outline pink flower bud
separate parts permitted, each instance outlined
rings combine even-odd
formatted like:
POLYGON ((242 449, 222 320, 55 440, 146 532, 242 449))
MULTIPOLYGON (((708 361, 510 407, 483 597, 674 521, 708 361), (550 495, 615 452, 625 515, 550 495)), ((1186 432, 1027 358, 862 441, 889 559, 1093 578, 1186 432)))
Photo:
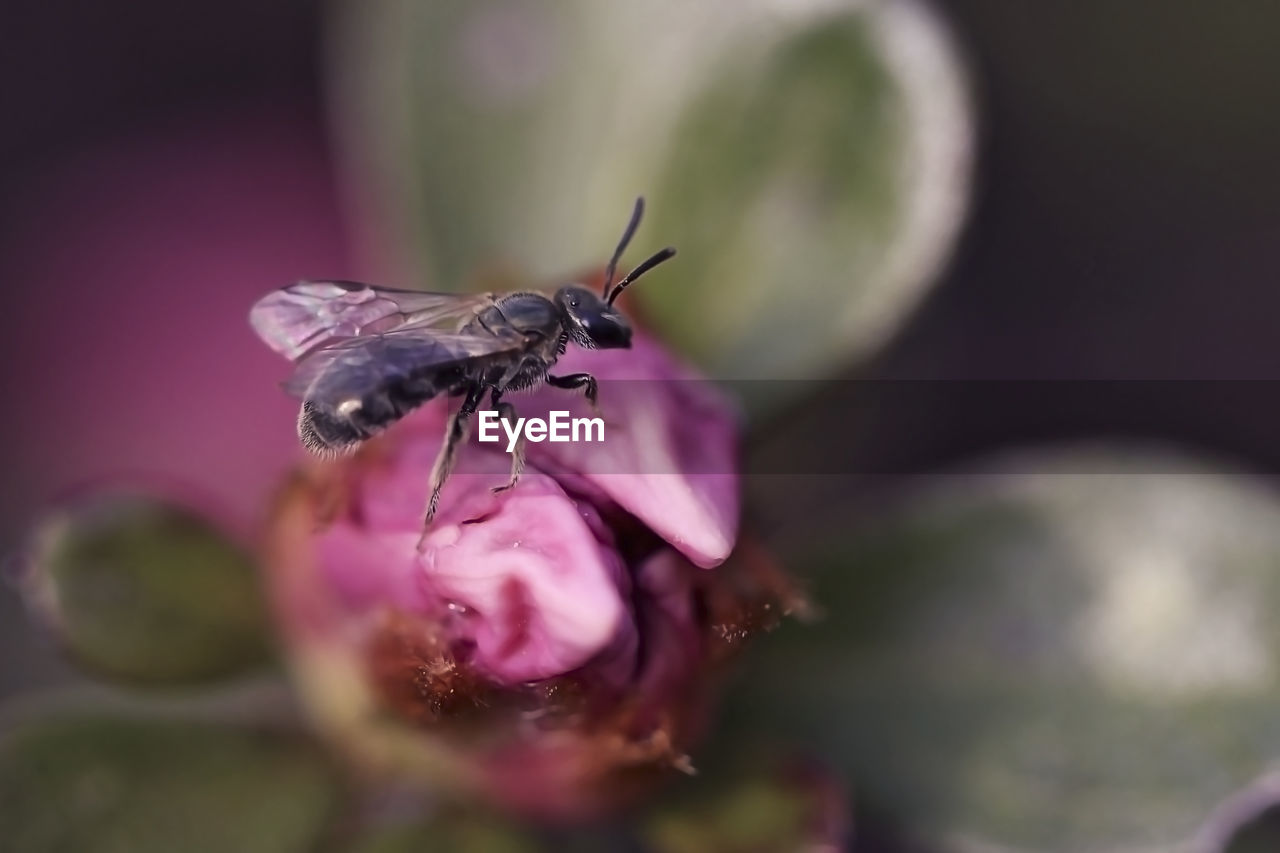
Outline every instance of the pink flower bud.
MULTIPOLYGON (((737 559, 711 572, 734 548, 739 510, 735 414, 721 395, 647 340, 630 351, 566 355, 561 373, 586 369, 599 379, 605 442, 528 443, 528 466, 515 489, 494 493, 510 474, 506 443, 466 443, 443 493, 439 512, 419 548, 428 479, 445 431, 446 401, 433 401, 350 458, 311 465, 285 494, 272 527, 269 559, 276 603, 301 684, 319 721, 365 762, 394 767, 544 817, 581 816, 614 804, 673 768, 690 769, 687 752, 705 719, 709 674, 725 648, 778 612, 779 583, 743 571, 737 559)), ((575 393, 551 388, 511 399, 521 417, 545 417, 553 408, 591 415, 575 393)))

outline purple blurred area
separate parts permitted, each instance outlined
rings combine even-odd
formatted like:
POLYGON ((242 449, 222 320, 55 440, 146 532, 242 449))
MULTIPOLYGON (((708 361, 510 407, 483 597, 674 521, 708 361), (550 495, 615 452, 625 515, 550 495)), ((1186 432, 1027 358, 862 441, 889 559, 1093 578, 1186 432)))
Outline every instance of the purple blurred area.
MULTIPOLYGON (((349 275, 318 96, 319 17, 316 3, 92 4, 6 3, 0 59, 0 97, 8 127, 0 142, 0 270, 8 323, 0 350, 9 416, 0 424, 5 486, 0 492, 0 541, 8 551, 43 505, 99 481, 134 479, 198 501, 247 537, 279 475, 295 455, 294 405, 276 387, 285 367, 257 342, 245 321, 249 304, 263 292, 299 277, 349 275)), ((57 681, 63 672, 50 648, 29 633, 15 598, 6 588, 0 601, 0 695, 24 683, 57 681)))
POLYGON ((291 407, 274 386, 281 366, 258 346, 244 319, 248 304, 266 290, 302 276, 346 274, 345 252, 317 95, 318 8, 312 3, 91 6, 57 2, 8 4, 1 88, 11 130, 0 144, 0 267, 11 327, 0 346, 7 400, 22 400, 0 427, 8 486, 0 497, 0 531, 10 537, 41 503, 88 482, 121 475, 160 476, 178 488, 202 488, 246 531, 269 480, 289 461, 291 407))
MULTIPOLYGON (((0 278, 8 327, 0 348, 7 415, 0 426, 5 474, 0 492, 0 531, 9 545, 38 503, 86 478, 147 469, 199 484, 233 513, 246 515, 293 452, 292 404, 275 389, 283 367, 242 325, 243 312, 260 292, 303 276, 361 276, 346 250, 326 144, 320 73, 322 8, 314 2, 179 4, 9 0, 0 10, 0 278), (121 395, 130 402, 124 420, 115 415, 121 395)), ((949 274, 901 335, 863 374, 876 378, 1128 378, 1275 379, 1279 360, 1274 319, 1280 312, 1280 54, 1273 48, 1280 12, 1246 2, 1077 3, 1025 7, 986 0, 943 2, 975 66, 984 137, 972 222, 949 274)), ((1116 401, 1113 412, 1040 408, 1016 398, 1002 406, 877 412, 867 451, 914 468, 1025 439, 1107 432, 1181 440, 1268 470, 1280 463, 1280 398, 1262 381, 1212 418, 1116 401)), ((40 676, 48 650, 31 650, 13 595, 0 595, 0 694, 40 676)), ((791 426, 794 435, 821 435, 822 420, 858 410, 858 399, 837 394, 791 426)))

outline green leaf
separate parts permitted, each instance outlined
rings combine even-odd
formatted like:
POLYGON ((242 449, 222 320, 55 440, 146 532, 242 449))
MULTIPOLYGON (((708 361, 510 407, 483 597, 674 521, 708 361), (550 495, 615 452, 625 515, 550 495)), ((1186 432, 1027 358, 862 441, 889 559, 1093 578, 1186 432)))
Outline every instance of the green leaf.
POLYGON ((284 853, 314 850, 335 808, 339 791, 328 764, 308 745, 282 735, 259 734, 206 724, 86 717, 31 722, 10 732, 0 742, 0 816, 5 850, 11 853, 223 853, 284 853))
POLYGON ((650 832, 652 847, 664 853, 695 853, 699 851, 768 850, 792 849, 799 846, 804 830, 805 804, 801 798, 771 786, 763 779, 734 791, 722 801, 698 814, 666 814, 655 820, 650 832))
POLYGON ((865 15, 850 15, 817 24, 780 42, 764 56, 730 57, 714 69, 682 113, 656 194, 655 230, 682 244, 681 262, 636 291, 661 329, 719 374, 751 379, 800 378, 831 370, 831 357, 864 347, 878 335, 871 326, 885 296, 884 269, 909 202, 900 183, 904 139, 912 130, 902 125, 901 94, 878 52, 873 28, 865 15))
MULTIPOLYGON (((945 258, 963 214, 970 170, 971 120, 962 74, 948 35, 927 9, 913 2, 797 4, 742 0, 701 3, 597 3, 521 4, 491 0, 418 3, 407 0, 347 2, 339 19, 339 117, 354 175, 378 226, 398 243, 421 284, 437 289, 463 289, 481 266, 498 262, 520 265, 536 280, 554 280, 605 263, 636 195, 647 195, 651 219, 638 236, 632 256, 672 243, 681 254, 634 290, 648 320, 719 377, 794 378, 829 372, 880 343, 914 304, 945 258)), ((782 392, 783 383, 761 383, 760 395, 782 392)))
POLYGON ((1025 457, 993 473, 945 478, 881 515, 853 528, 846 513, 835 513, 798 559, 815 577, 814 599, 827 616, 819 625, 786 627, 763 644, 729 707, 737 737, 762 730, 825 758, 844 771, 860 800, 891 811, 926 838, 965 849, 1094 853, 1113 851, 1204 851, 1201 830, 1216 808, 1266 773, 1280 752, 1280 501, 1258 482, 1165 456, 1076 451, 1025 457))
POLYGON ((494 816, 442 814, 430 820, 408 825, 383 829, 362 840, 352 849, 352 853, 534 853, 543 848, 533 836, 494 816))
POLYGON ((255 565, 249 556, 198 514, 161 500, 131 493, 101 494, 51 515, 39 528, 23 581, 30 602, 49 620, 69 654, 94 674, 136 683, 190 683, 235 675, 268 659, 270 646, 268 622, 255 565))
POLYGON ((754 764, 745 764, 739 760, 734 774, 683 785, 679 799, 659 809, 645 823, 646 848, 657 853, 743 853, 791 850, 845 850, 850 835, 848 803, 841 787, 814 767, 798 764, 787 765, 757 758, 754 764))

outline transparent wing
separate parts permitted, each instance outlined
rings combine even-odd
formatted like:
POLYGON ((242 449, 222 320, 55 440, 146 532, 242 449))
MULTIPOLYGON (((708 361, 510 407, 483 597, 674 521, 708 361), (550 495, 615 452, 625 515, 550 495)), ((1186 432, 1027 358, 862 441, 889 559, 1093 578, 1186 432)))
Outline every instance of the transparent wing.
POLYGON ((272 292, 258 301, 250 311, 250 323, 262 340, 275 351, 295 361, 335 340, 382 333, 408 326, 436 328, 452 333, 492 300, 491 294, 452 294, 399 290, 345 281, 303 281, 272 292))
POLYGON ((336 405, 345 400, 363 397, 370 392, 395 386, 424 398, 443 391, 464 377, 475 360, 518 351, 525 346, 524 336, 513 330, 483 335, 442 332, 416 324, 384 333, 343 339, 305 355, 296 365, 294 372, 284 385, 286 391, 300 398, 336 405))

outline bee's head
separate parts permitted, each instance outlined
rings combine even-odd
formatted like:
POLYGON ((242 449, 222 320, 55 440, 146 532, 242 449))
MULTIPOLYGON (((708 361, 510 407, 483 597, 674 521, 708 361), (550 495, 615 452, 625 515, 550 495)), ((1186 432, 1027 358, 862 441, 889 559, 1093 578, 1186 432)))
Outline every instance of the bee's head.
POLYGON ((676 250, 668 247, 649 257, 615 284, 614 279, 618 262, 640 223, 644 210, 644 201, 640 197, 636 202, 631 218, 606 268, 603 288, 600 297, 577 285, 566 285, 557 292, 555 299, 562 313, 566 330, 573 341, 584 348, 629 348, 632 329, 627 321, 612 305, 625 289, 648 271, 674 256, 676 250))
POLYGON ((555 301, 562 313, 566 330, 573 342, 585 348, 629 348, 632 331, 627 319, 615 308, 591 291, 576 285, 565 285, 555 294, 555 301))

